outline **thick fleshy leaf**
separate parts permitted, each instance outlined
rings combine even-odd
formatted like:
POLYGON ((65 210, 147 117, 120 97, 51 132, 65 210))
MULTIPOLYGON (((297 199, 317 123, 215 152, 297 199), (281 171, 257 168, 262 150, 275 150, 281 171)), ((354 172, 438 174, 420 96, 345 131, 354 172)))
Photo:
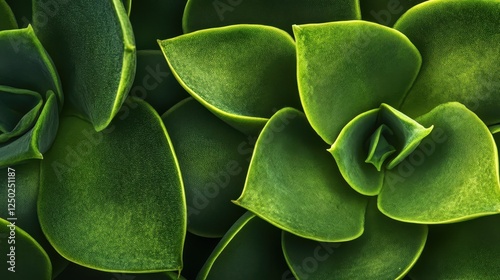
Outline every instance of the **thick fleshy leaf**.
POLYGON ((28 26, 31 21, 32 17, 32 0, 5 0, 12 10, 16 18, 18 26, 20 27, 24 27, 28 26))
POLYGON ((59 124, 59 117, 58 104, 56 96, 52 91, 48 91, 48 98, 33 128, 21 136, 12 141, 0 144, 0 168, 21 163, 33 159, 42 159, 45 152, 51 147, 57 132, 59 124))
POLYGON ((424 248, 427 236, 427 226, 403 223, 388 218, 378 211, 376 205, 376 200, 372 199, 367 209, 365 220, 365 230, 362 236, 353 241, 341 243, 320 243, 295 236, 284 232, 283 237, 283 250, 288 263, 293 273, 297 279, 321 280, 328 279, 400 279, 407 273, 417 260, 424 248))
POLYGON ((160 42, 160 45, 175 76, 191 95, 209 109, 231 125, 245 132, 255 133, 260 131, 269 117, 277 110, 288 106, 298 108, 300 104, 295 81, 295 46, 291 37, 283 31, 272 27, 253 25, 238 25, 227 27, 217 28, 196 32, 160 42))
POLYGON ((162 118, 171 137, 182 173, 186 196, 188 215, 188 231, 198 235, 208 237, 222 237, 240 216, 245 213, 243 209, 234 205, 231 200, 237 199, 244 186, 248 165, 249 154, 252 150, 242 153, 241 146, 248 142, 245 135, 226 124, 190 97, 189 99, 181 102, 166 113, 162 118))
POLYGON ((395 28, 404 33, 415 45, 422 55, 423 64, 420 72, 401 109, 411 117, 419 116, 429 111, 437 105, 451 101, 456 101, 462 103, 477 114, 488 126, 500 122, 500 110, 498 110, 500 86, 500 57, 496 46, 500 45, 500 2, 475 0, 467 1, 448 1, 429 1, 410 10, 396 23, 395 28))
POLYGON ((394 24, 399 18, 403 14, 412 7, 427 0, 360 0, 360 4, 362 17, 363 20, 371 21, 380 24, 388 26, 393 26, 394 24))
POLYGON ((500 250, 500 215, 489 216, 455 224, 431 226, 427 243, 422 255, 414 267, 410 272, 411 279, 417 280, 436 279, 497 279, 500 274, 500 267, 498 263, 498 259, 500 250))
POLYGON ((0 31, 3 30, 14 29, 18 28, 18 26, 14 15, 10 7, 5 0, 0 0, 0 31))
POLYGON ((297 74, 301 101, 308 119, 314 129, 328 144, 332 144, 344 126, 359 114, 378 107, 383 102, 397 108, 417 75, 421 63, 421 59, 418 51, 404 35, 397 31, 387 27, 373 23, 361 21, 348 21, 320 24, 313 24, 294 26, 294 32, 297 42, 298 73, 297 74))
POLYGON ((0 251, 0 260, 3 266, 0 272, 0 279, 19 280, 24 280, 28 279, 39 280, 50 280, 52 267, 49 258, 41 246, 26 232, 16 225, 16 221, 8 221, 0 218, 0 242, 2 245, 0 251))
POLYGON ((238 220, 222 239, 206 262, 197 277, 198 280, 213 279, 217 280, 220 279, 280 279, 287 268, 280 244, 280 239, 281 231, 252 214, 249 211, 238 220))
POLYGON ((157 50, 158 46, 157 39, 166 39, 181 35, 183 34, 182 29, 182 15, 186 4, 186 0, 170 0, 166 1, 150 0, 137 0, 133 2, 130 18, 134 31, 136 42, 137 50, 157 50))
POLYGON ((175 78, 170 69, 161 50, 143 50, 137 52, 137 68, 133 86, 129 95, 143 99, 153 106, 158 113, 162 114, 180 101, 190 96, 182 87, 175 78))
POLYGON ((358 192, 365 195, 377 195, 382 188, 385 169, 392 169, 407 157, 432 130, 432 126, 427 128, 383 102, 379 109, 371 110, 356 117, 345 126, 332 146, 328 151, 333 155, 345 180, 358 192), (366 165, 372 163, 372 168, 366 165), (387 159, 387 164, 383 165, 387 159))
MULTIPOLYGON (((17 219, 16 224, 29 234, 35 241, 41 245, 50 258, 52 265, 52 276, 54 277, 60 273, 66 266, 68 262, 59 255, 53 248, 46 239, 39 225, 37 213, 37 202, 40 178, 40 160, 34 160, 27 163, 15 166, 10 169, 11 174, 10 178, 15 178, 15 210, 14 215, 17 219)), ((0 189, 2 193, 8 194, 7 188, 9 181, 9 169, 0 169, 0 185, 6 189, 0 189)), ((9 212, 9 207, 7 198, 0 200, 0 217, 6 219, 10 217, 9 212)))
POLYGON ((134 78, 136 62, 135 46, 132 28, 123 5, 120 0, 90 2, 85 0, 64 1, 53 5, 50 11, 46 6, 46 1, 40 0, 33 0, 33 14, 38 15, 46 15, 33 17, 36 33, 54 60, 63 82, 64 92, 71 106, 75 108, 82 116, 91 122, 98 131, 105 129, 119 110, 132 84, 134 78), (49 11, 57 16, 48 16, 49 11))
POLYGON ((179 270, 182 266, 181 254, 186 227, 186 214, 184 194, 178 166, 171 143, 161 120, 152 107, 143 101, 136 99, 127 101, 120 116, 104 131, 96 133, 91 124, 76 117, 62 118, 61 126, 53 147, 42 162, 42 172, 38 206, 40 223, 47 238, 58 252, 72 262, 98 270, 128 272, 149 272, 173 270, 179 270))
POLYGON ((330 154, 326 151, 327 147, 315 133, 309 125, 303 113, 291 108, 286 108, 277 112, 265 126, 257 141, 247 177, 246 185, 241 196, 235 203, 249 210, 278 227, 299 236, 320 241, 327 241, 331 242, 351 240, 360 236, 363 231, 364 216, 367 199, 353 191, 344 180, 330 154))
POLYGON ((499 169, 496 146, 489 130, 475 114, 459 103, 451 102, 439 106, 415 120, 424 126, 435 126, 428 138, 424 139, 417 149, 395 168, 386 172, 384 184, 378 200, 379 209, 385 214, 394 219, 409 222, 430 224, 456 222, 484 215, 489 215, 500 212, 500 200, 499 169))
POLYGON ((63 97, 60 80, 55 67, 51 59, 34 32, 33 27, 29 26, 23 29, 9 30, 0 32, 0 53, 2 57, 2 63, 0 63, 0 85, 19 89, 30 90, 39 93, 45 101, 48 97, 46 93, 50 90, 56 94, 59 108, 62 108, 63 102, 63 97))
POLYGON ((297 24, 327 22, 341 20, 347 20, 360 19, 361 16, 358 1, 352 0, 332 1, 326 0, 313 0, 305 1, 291 0, 287 1, 285 6, 280 0, 256 0, 252 1, 236 0, 218 0, 214 1, 194 0, 189 0, 184 13, 183 24, 183 28, 186 33, 202 29, 238 24, 260 24, 277 27, 292 34, 292 25, 297 24))
POLYGON ((178 278, 178 272, 163 272, 157 273, 131 274, 116 272, 104 272, 95 270, 80 266, 76 264, 71 264, 54 280, 186 280, 182 277, 178 278))

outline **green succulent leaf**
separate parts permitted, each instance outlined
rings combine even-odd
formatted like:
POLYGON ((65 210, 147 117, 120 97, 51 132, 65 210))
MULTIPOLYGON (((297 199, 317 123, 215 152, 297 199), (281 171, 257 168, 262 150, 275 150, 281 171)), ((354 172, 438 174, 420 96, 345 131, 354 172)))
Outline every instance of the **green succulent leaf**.
POLYGON ((52 269, 50 260, 46 253, 43 249, 32 237, 19 227, 15 225, 16 221, 8 221, 0 218, 0 232, 2 244, 1 250, 0 259, 4 267, 0 272, 1 279, 22 280, 30 279, 37 280, 48 280, 52 279, 52 269), (11 240, 15 240, 13 244, 11 240))
POLYGON ((382 188, 385 169, 392 169, 407 157, 432 130, 432 126, 427 129, 417 122, 388 105, 383 103, 379 109, 371 110, 356 117, 343 128, 338 138, 328 151, 333 155, 345 180, 358 192, 365 195, 377 195, 382 188), (371 162, 372 167, 366 165, 371 162), (386 159, 388 163, 384 165, 386 159))
POLYGON ((46 155, 41 167, 41 183, 38 204, 39 218, 42 229, 50 242, 59 253, 72 262, 98 270, 117 272, 148 272, 178 270, 182 267, 181 253, 186 229, 186 209, 183 188, 177 161, 169 138, 161 120, 153 108, 143 101, 136 99, 126 102, 121 115, 104 131, 96 133, 91 124, 76 117, 62 118, 60 130, 52 148, 46 155))
POLYGON ((244 186, 248 164, 247 160, 252 150, 242 149, 247 142, 245 135, 231 127, 219 119, 195 100, 191 98, 181 102, 162 116, 163 120, 172 140, 183 176, 186 195, 188 215, 188 231, 206 237, 222 237, 225 233, 244 212, 242 208, 236 206, 230 201, 238 198, 244 186))
POLYGON ((321 243, 301 238, 285 232, 283 234, 283 250, 287 261, 296 279, 322 280, 327 279, 402 279, 418 259, 424 247, 427 236, 427 226, 403 223, 389 219, 377 210, 376 200, 372 199, 367 208, 365 220, 365 230, 362 236, 352 241, 341 243, 321 243))
POLYGON ((170 38, 181 35, 183 34, 182 27, 182 15, 186 4, 186 0, 170 0, 166 1, 150 0, 138 0, 133 2, 130 17, 136 41, 137 50, 158 50, 158 45, 157 40, 170 38))
POLYGON ((360 10, 358 1, 350 0, 337 1, 319 0, 302 1, 292 0, 287 1, 285 6, 280 0, 256 0, 252 1, 236 0, 217 0, 213 1, 195 0, 189 0, 184 11, 183 28, 186 33, 202 29, 231 25, 238 24, 260 24, 277 27, 292 34, 292 25, 296 24, 324 22, 343 20, 361 19, 360 10))
POLYGON ((249 210, 278 227, 299 236, 315 240, 332 242, 352 240, 360 236, 363 231, 364 216, 367 199, 353 191, 342 177, 332 157, 325 151, 327 147, 310 127, 304 114, 294 109, 286 108, 277 112, 269 121, 258 138, 250 165, 244 190, 241 196, 235 203, 249 210))
POLYGON ((373 23, 362 21, 346 21, 321 24, 311 24, 294 26, 294 32, 297 42, 297 52, 298 68, 297 73, 300 96, 307 118, 317 133, 329 144, 333 143, 344 126, 351 120, 361 113, 377 107, 383 102, 395 107, 399 106, 418 73, 421 61, 418 51, 402 33, 387 27, 373 23))
POLYGON ((415 117, 423 114, 440 104, 452 101, 460 102, 476 113, 487 125, 500 123, 500 111, 498 110, 500 85, 500 58, 497 47, 500 43, 500 2, 479 0, 461 1, 446 0, 444 1, 429 1, 411 9, 396 23, 395 27, 407 36, 415 45, 421 53, 423 62, 421 70, 401 109, 411 117, 415 117))
POLYGON ((17 29, 18 27, 15 17, 10 7, 5 0, 0 0, 0 30, 17 29))
POLYGON ((231 228, 222 239, 206 262, 204 266, 199 273, 197 280, 214 279, 280 279, 287 268, 280 245, 280 239, 281 231, 247 211, 231 228))
POLYGON ((200 31, 161 41, 160 45, 174 74, 186 90, 197 100, 229 124, 249 134, 258 133, 276 110, 285 107, 301 108, 295 81, 295 46, 291 37, 283 31, 272 27, 255 25, 238 25, 200 31))
POLYGON ((424 2, 427 0, 360 0, 360 4, 362 17, 363 20, 371 21, 380 24, 388 26, 393 26, 394 24, 399 18, 402 15, 408 10, 414 6, 422 2, 424 2))
MULTIPOLYGON (((40 160, 34 160, 27 163, 15 166, 10 171, 15 173, 15 176, 10 176, 11 180, 15 178, 15 207, 16 226, 20 227, 30 235, 37 243, 41 245, 50 258, 52 265, 52 276, 55 277, 67 266, 68 262, 59 255, 53 248, 46 239, 39 225, 37 211, 37 202, 40 178, 40 160)), ((5 169, 0 169, 0 185, 6 189, 0 189, 1 192, 7 194, 12 191, 7 190, 9 182, 9 171, 6 167, 5 169)), ((0 200, 0 217, 4 219, 12 217, 9 213, 8 209, 13 207, 9 207, 7 198, 0 200)), ((23 258, 22 262, 27 262, 23 258)))
POLYGON ((395 168, 386 172, 383 188, 380 193, 378 202, 379 208, 383 213, 394 219, 409 222, 430 224, 455 222, 500 212, 500 200, 499 169, 496 145, 490 132, 483 122, 471 111, 461 104, 454 102, 450 102, 439 106, 415 120, 424 126, 434 125, 434 129, 429 136, 421 142, 417 149, 395 168))
POLYGON ((125 99, 134 79, 136 62, 135 44, 131 25, 121 0, 91 2, 84 0, 58 2, 52 6, 52 17, 48 12, 46 1, 33 0, 33 13, 46 15, 33 17, 34 27, 38 36, 54 60, 63 81, 65 95, 73 108, 83 117, 91 122, 97 131, 105 129, 117 113, 125 99))
POLYGON ((180 101, 190 96, 189 95, 176 80, 165 60, 163 53, 159 50, 141 50, 137 52, 137 65, 136 74, 132 88, 130 92, 131 96, 143 99, 155 108, 155 110, 161 114, 165 112, 180 101))
POLYGON ((425 248, 421 256, 415 266, 410 272, 411 279, 419 280, 436 279, 496 279, 500 273, 500 267, 498 264, 498 255, 500 251, 500 215, 488 216, 464 222, 447 225, 439 225, 431 226, 427 243, 425 248))

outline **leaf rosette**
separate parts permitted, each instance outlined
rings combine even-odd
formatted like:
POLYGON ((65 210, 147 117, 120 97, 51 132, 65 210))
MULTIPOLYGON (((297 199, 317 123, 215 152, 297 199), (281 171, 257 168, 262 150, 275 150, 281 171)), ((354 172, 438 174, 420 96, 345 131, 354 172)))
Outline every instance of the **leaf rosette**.
POLYGON ((32 27, 28 26, 27 28, 0 31, 0 164, 0 168, 21 163, 31 159, 42 159, 44 154, 50 147, 56 135, 59 121, 59 113, 63 104, 63 97, 60 80, 52 60, 36 36, 32 27))

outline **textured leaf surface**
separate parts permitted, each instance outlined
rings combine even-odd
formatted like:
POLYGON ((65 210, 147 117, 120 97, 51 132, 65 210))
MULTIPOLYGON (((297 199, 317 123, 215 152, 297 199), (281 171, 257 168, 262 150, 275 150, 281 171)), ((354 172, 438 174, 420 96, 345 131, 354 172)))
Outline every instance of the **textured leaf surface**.
POLYGON ((157 50, 158 48, 157 40, 162 38, 162 40, 178 36, 183 34, 182 29, 182 15, 186 4, 186 0, 170 0, 166 1, 150 0, 137 0, 133 2, 130 18, 135 36, 137 48, 139 50, 157 50))
POLYGON ((322 243, 300 238, 288 233, 283 233, 283 250, 288 263, 297 279, 323 280, 328 279, 401 279, 415 263, 423 250, 427 235, 427 226, 402 223, 386 217, 377 210, 375 198, 368 205, 365 220, 365 230, 362 236, 355 240, 341 243, 322 243))
POLYGON ((160 118, 149 105, 139 100, 133 100, 127 103, 120 118, 115 120, 109 128, 101 132, 95 132, 91 124, 76 117, 63 118, 59 132, 53 147, 42 162, 41 183, 38 206, 40 223, 47 238, 60 254, 71 261, 84 266, 100 270, 127 272, 148 272, 172 270, 179 270, 182 266, 181 255, 186 225, 185 200, 177 162, 168 136, 160 118))
POLYGON ((434 129, 428 138, 424 140, 416 150, 394 169, 386 172, 384 184, 378 200, 379 208, 383 213, 395 219, 409 222, 424 223, 441 223, 454 222, 500 212, 500 201, 499 170, 497 151, 492 135, 488 129, 476 115, 461 104, 452 102, 438 106, 430 112, 415 120, 424 126, 434 125, 434 129))
POLYGON ((33 14, 45 13, 45 17, 34 17, 34 27, 38 36, 54 60, 63 82, 65 95, 72 107, 93 124, 97 131, 105 129, 117 113, 121 105, 125 99, 132 84, 135 72, 136 61, 135 46, 131 25, 121 1, 117 0, 90 2, 85 0, 59 2, 52 7, 53 16, 47 16, 47 2, 40 0, 33 0, 33 14))
POLYGON ((498 264, 498 258, 500 250, 500 214, 488 217, 484 217, 465 222, 447 225, 441 225, 431 226, 427 243, 422 255, 410 273, 411 279, 419 280, 448 279, 496 279, 500 273, 500 267, 498 264))
POLYGON ((244 186, 248 165, 249 153, 242 153, 241 144, 247 143, 246 136, 223 122, 193 99, 189 98, 168 111, 162 118, 171 137, 183 176, 188 210, 188 230, 199 235, 209 237, 222 237, 225 233, 244 212, 242 208, 236 206, 230 201, 238 198, 244 186))
POLYGON ((446 0, 444 1, 429 1, 412 9, 399 20, 395 27, 407 36, 419 50, 422 55, 423 64, 419 74, 401 109, 411 117, 415 117, 423 114, 440 104, 451 101, 460 102, 476 113, 488 126, 500 122, 500 111, 498 107, 500 100, 500 58, 497 47, 500 43, 500 2, 475 0, 469 1, 458 1, 446 0))
POLYGON ((143 99, 153 106, 158 113, 162 114, 180 101, 190 96, 177 81, 169 68, 164 56, 160 50, 141 50, 137 52, 137 68, 133 86, 129 95, 143 99))
POLYGON ((28 279, 39 280, 49 280, 52 278, 51 274, 52 267, 48 256, 42 248, 32 237, 19 227, 9 227, 12 222, 0 218, 0 233, 2 244, 0 251, 0 260, 4 266, 2 270, 0 270, 0 276, 2 279, 17 280, 24 280, 28 279), (11 261, 11 256, 8 255, 14 255, 13 261, 14 259, 14 272, 8 270, 9 267, 13 267, 7 262, 11 261), (15 244, 8 241, 11 236, 14 236, 15 244), (15 250, 11 251, 13 246, 15 250))
POLYGON ((308 119, 314 129, 328 144, 332 144, 344 126, 359 114, 378 107, 383 102, 397 108, 417 75, 422 60, 417 50, 407 38, 399 32, 381 25, 362 21, 347 21, 321 24, 313 24, 294 26, 294 32, 297 42, 298 71, 297 75, 301 101, 308 119))
POLYGON ((238 0, 218 0, 214 1, 194 0, 189 0, 184 13, 183 24, 183 28, 186 33, 202 29, 238 24, 260 24, 272 26, 279 28, 291 33, 293 24, 314 23, 344 20, 360 19, 359 2, 352 0, 333 1, 325 0, 313 0, 307 1, 291 0, 287 1, 285 6, 280 0, 256 0, 252 1, 238 0))
POLYGON ((161 47, 174 74, 190 94, 209 109, 231 125, 245 132, 254 133, 260 131, 269 117, 278 109, 289 106, 296 108, 300 107, 297 87, 295 81, 295 46, 291 37, 283 31, 272 27, 253 25, 238 25, 195 32, 160 42, 161 47))
POLYGON ((263 130, 257 142, 250 166, 244 191, 236 203, 249 210, 278 227, 300 236, 320 241, 343 241, 355 239, 362 234, 363 228, 366 199, 352 190, 342 177, 331 155, 326 151, 327 147, 315 133, 309 125, 303 113, 291 108, 284 108, 273 116, 263 130))
POLYGON ((243 279, 279 279, 287 268, 280 245, 280 239, 281 231, 252 214, 248 212, 241 217, 226 234, 222 239, 213 252, 198 275, 197 279, 243 279))

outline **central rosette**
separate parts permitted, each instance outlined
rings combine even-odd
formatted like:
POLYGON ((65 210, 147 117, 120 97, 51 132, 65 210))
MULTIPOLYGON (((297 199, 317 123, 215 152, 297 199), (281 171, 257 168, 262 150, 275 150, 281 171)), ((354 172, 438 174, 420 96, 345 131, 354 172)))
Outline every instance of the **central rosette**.
POLYGON ((360 114, 344 127, 329 151, 334 157, 345 180, 357 191, 366 195, 376 195, 381 189, 385 169, 392 169, 400 163, 413 152, 423 139, 431 133, 433 127, 426 128, 415 121, 387 104, 382 104, 379 108, 360 114))

